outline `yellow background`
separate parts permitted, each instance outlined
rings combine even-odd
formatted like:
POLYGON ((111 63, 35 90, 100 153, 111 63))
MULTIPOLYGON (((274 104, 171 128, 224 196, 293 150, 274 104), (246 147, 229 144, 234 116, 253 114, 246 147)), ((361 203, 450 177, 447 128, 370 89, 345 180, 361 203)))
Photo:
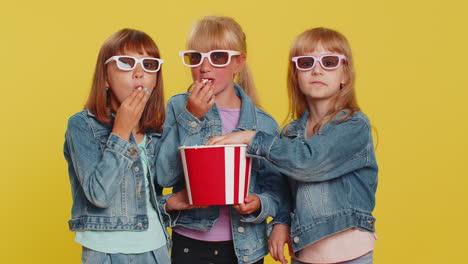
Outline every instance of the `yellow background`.
MULTIPOLYGON (((375 263, 459 263, 466 259, 468 230, 466 226, 468 218, 467 130, 468 100, 467 73, 467 3, 462 0, 430 1, 384 0, 326 1, 162 1, 85 1, 2 1, 0 12, 0 77, 1 88, 0 105, 1 117, 0 254, 2 263, 80 263, 80 246, 73 241, 73 233, 68 231, 67 221, 70 215, 71 198, 68 177, 62 147, 67 118, 82 108, 88 94, 98 50, 103 41, 111 34, 124 27, 140 29, 151 35, 162 50, 166 100, 173 94, 183 92, 191 81, 190 72, 181 62, 176 53, 183 49, 191 24, 202 16, 211 14, 232 16, 243 26, 248 38, 248 60, 253 72, 263 107, 281 123, 288 107, 285 84, 287 54, 292 39, 306 29, 318 26, 335 28, 348 36, 353 49, 358 76, 357 91, 360 105, 371 119, 379 134, 377 152, 380 169, 376 211, 378 240, 375 253, 375 263)), ((274 263, 269 257, 266 263, 274 263)))

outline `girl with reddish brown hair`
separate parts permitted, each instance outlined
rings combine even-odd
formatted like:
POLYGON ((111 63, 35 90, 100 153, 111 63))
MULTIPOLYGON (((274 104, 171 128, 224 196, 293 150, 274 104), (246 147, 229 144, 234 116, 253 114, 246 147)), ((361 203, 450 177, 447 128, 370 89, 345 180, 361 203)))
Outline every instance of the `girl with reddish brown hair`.
POLYGON ((123 29, 110 36, 101 47, 98 57, 91 91, 84 110, 72 116, 68 122, 64 147, 64 154, 67 161, 73 200, 72 217, 69 221, 69 229, 76 232, 75 241, 82 245, 82 263, 151 263, 166 264, 170 262, 168 250, 169 246, 169 237, 163 223, 163 217, 158 207, 158 197, 162 192, 162 187, 156 184, 155 163, 164 120, 163 87, 160 52, 156 44, 146 33, 131 29, 123 29))

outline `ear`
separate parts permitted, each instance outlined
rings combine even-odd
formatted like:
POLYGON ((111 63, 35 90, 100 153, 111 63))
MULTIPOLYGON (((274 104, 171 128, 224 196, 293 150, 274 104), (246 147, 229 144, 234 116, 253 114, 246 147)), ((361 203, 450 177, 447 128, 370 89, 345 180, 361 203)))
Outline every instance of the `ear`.
POLYGON ((242 54, 237 57, 236 68, 236 72, 240 72, 244 66, 246 62, 246 56, 242 54))
POLYGON ((348 72, 346 68, 344 68, 343 71, 343 75, 341 81, 340 80, 340 85, 347 85, 345 84, 349 83, 350 80, 348 72))
POLYGON ((110 85, 106 76, 105 85, 106 90, 110 89, 110 85))

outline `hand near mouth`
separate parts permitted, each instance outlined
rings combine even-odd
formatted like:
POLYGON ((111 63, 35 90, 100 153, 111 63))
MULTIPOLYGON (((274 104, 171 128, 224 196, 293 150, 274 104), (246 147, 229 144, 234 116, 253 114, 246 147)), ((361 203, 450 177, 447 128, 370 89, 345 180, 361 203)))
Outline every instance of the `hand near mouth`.
POLYGON ((112 132, 128 142, 130 135, 134 128, 136 128, 139 122, 147 102, 149 98, 149 94, 141 88, 142 89, 137 88, 125 99, 119 107, 117 111, 112 132))
POLYGON ((215 96, 213 90, 213 86, 211 80, 205 79, 201 81, 195 81, 192 87, 192 91, 189 96, 187 103, 186 108, 192 115, 198 119, 201 119, 211 108, 215 102, 215 96))

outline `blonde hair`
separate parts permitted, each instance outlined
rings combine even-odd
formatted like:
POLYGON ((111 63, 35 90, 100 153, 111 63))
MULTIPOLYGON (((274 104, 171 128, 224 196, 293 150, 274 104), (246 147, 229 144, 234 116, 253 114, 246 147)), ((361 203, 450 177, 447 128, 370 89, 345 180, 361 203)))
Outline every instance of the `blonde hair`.
MULTIPOLYGON (((194 24, 187 40, 187 48, 191 50, 206 51, 218 49, 225 49, 239 51, 243 55, 247 55, 247 49, 246 36, 241 27, 235 20, 229 17, 215 16, 206 16, 194 24)), ((237 78, 237 82, 244 90, 253 102, 258 106, 258 100, 252 75, 247 64, 246 63, 237 78)))
MULTIPOLYGON (((113 121, 110 115, 112 110, 109 105, 109 94, 111 90, 106 91, 105 85, 107 77, 107 66, 105 63, 106 60, 115 55, 121 55, 128 51, 134 51, 140 53, 146 52, 149 55, 156 58, 160 58, 160 52, 157 46, 150 36, 143 32, 132 29, 122 29, 109 37, 102 45, 98 55, 92 86, 85 108, 92 112, 101 123, 112 124, 113 121)), ((164 104, 162 71, 161 70, 156 73, 157 79, 155 86, 151 95, 147 103, 140 119, 138 128, 140 132, 146 133, 147 132, 162 131, 162 126, 165 119, 165 111, 164 104)))
POLYGON ((319 45, 328 51, 344 55, 346 59, 342 65, 346 79, 346 82, 332 98, 331 108, 327 110, 329 114, 322 118, 312 130, 317 133, 326 123, 333 119, 341 111, 346 109, 349 110, 344 116, 334 121, 342 121, 352 116, 354 112, 359 110, 355 94, 355 72, 351 50, 349 43, 345 36, 334 30, 320 27, 308 30, 299 35, 292 44, 289 56, 289 66, 287 76, 287 86, 289 98, 289 113, 285 120, 296 119, 303 115, 308 107, 305 95, 300 91, 297 75, 297 70, 294 63, 291 61, 292 57, 304 55, 313 52, 319 45))

